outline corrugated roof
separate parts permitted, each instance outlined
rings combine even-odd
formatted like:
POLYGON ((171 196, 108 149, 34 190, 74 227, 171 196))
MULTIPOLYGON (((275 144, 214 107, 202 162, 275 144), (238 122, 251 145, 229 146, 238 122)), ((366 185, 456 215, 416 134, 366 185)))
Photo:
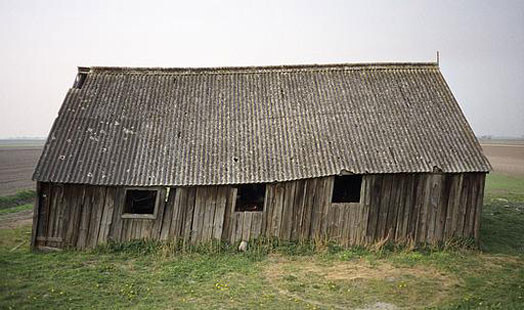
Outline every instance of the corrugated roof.
POLYGON ((474 135, 436 64, 431 63, 407 64, 353 64, 224 68, 82 68, 82 72, 88 72, 83 87, 70 89, 55 121, 34 175, 35 180, 46 182, 98 184, 105 185, 198 185, 272 182, 334 175, 343 172, 357 173, 470 172, 487 172, 490 167, 474 135))

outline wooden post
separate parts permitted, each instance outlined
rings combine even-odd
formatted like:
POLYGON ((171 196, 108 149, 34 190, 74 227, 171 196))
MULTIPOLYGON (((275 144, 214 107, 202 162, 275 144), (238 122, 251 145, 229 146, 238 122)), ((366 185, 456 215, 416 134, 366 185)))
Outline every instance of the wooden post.
POLYGON ((33 217, 32 230, 31 241, 30 246, 31 250, 35 250, 38 225, 39 214, 40 204, 41 184, 40 182, 36 182, 36 197, 33 210, 33 217))

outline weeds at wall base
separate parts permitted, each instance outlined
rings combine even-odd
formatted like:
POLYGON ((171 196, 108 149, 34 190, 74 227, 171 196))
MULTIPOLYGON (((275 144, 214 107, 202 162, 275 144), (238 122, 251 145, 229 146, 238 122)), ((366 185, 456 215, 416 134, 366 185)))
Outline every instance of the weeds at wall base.
POLYGON ((450 251, 473 251, 478 250, 474 239, 454 239, 436 244, 421 243, 416 244, 411 241, 402 242, 380 241, 370 245, 344 247, 332 242, 322 240, 302 242, 296 241, 282 241, 275 238, 259 238, 249 242, 246 252, 239 252, 238 247, 240 242, 233 244, 221 241, 211 241, 206 243, 194 244, 181 240, 167 242, 148 240, 134 240, 127 242, 110 242, 99 246, 92 251, 96 253, 105 254, 123 254, 133 256, 153 255, 166 258, 187 254, 217 255, 221 254, 244 255, 254 260, 260 260, 271 254, 280 254, 288 256, 309 256, 313 255, 324 256, 335 256, 342 260, 358 259, 369 256, 376 258, 386 258, 394 254, 403 253, 418 253, 422 255, 428 255, 435 252, 450 251))

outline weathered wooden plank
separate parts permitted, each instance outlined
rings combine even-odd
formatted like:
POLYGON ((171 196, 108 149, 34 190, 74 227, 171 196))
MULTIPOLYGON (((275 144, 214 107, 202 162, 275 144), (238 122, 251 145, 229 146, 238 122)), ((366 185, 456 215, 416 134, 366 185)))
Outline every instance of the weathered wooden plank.
POLYGON ((155 222, 158 220, 152 219, 145 219, 141 221, 142 223, 139 238, 145 240, 157 240, 158 236, 154 238, 153 237, 155 222))
MULTIPOLYGON (((186 215, 187 211, 187 205, 189 190, 188 188, 178 188, 173 194, 173 198, 171 199, 169 224, 168 223, 169 229, 168 240, 175 240, 182 236, 182 229, 186 215)), ((191 213, 191 218, 193 215, 191 213)))
POLYGON ((74 215, 72 222, 73 227, 72 228, 72 233, 70 237, 71 238, 69 244, 70 247, 76 247, 78 239, 79 233, 79 229, 82 215, 83 205, 84 203, 86 186, 82 185, 72 185, 74 188, 74 194, 73 192, 75 210, 74 215))
POLYGON ((350 219, 350 224, 348 232, 348 238, 347 236, 348 241, 347 245, 355 245, 357 241, 357 237, 359 226, 360 203, 352 203, 350 206, 349 212, 350 212, 349 216, 351 220, 350 219))
POLYGON ((317 185, 315 189, 315 193, 313 199, 312 213, 310 229, 310 238, 313 240, 320 239, 322 234, 321 227, 324 209, 323 202, 324 204, 324 196, 325 192, 326 184, 325 178, 321 178, 317 180, 317 185))
POLYGON ((347 224, 348 224, 347 218, 348 214, 348 208, 346 207, 343 204, 339 206, 339 210, 337 214, 337 228, 336 241, 341 244, 344 245, 344 244, 347 240, 345 235, 347 232, 348 228, 347 224))
POLYGON ((466 215, 466 211, 468 200, 469 191, 470 185, 470 179, 468 175, 464 174, 462 180, 462 186, 461 190, 459 206, 457 215, 457 224, 456 229, 453 236, 463 236, 464 227, 465 223, 466 215))
POLYGON ((242 237, 243 237, 244 221, 245 213, 247 212, 235 212, 234 215, 234 222, 235 220, 234 230, 232 238, 232 243, 238 242, 241 241, 242 237))
MULTIPOLYGON (((57 189, 58 185, 54 184, 50 184, 49 195, 49 199, 47 217, 47 223, 46 236, 47 238, 54 237, 55 237, 54 232, 55 225, 57 217, 57 213, 58 205, 57 200, 55 196, 57 196, 57 189)), ((46 245, 48 245, 47 242, 46 245)))
POLYGON ((434 241, 443 241, 444 239, 446 219, 448 203, 452 182, 452 178, 447 174, 443 174, 441 182, 441 187, 440 196, 438 204, 438 208, 435 222, 435 226, 434 241))
POLYGON ((136 239, 136 232, 139 225, 139 221, 141 220, 135 219, 128 219, 130 220, 126 222, 128 223, 126 237, 125 241, 130 241, 136 239))
POLYGON ((378 217, 379 219, 381 200, 381 195, 384 179, 384 175, 374 175, 369 177, 372 178, 371 191, 370 211, 369 213, 367 229, 366 235, 366 239, 367 243, 371 243, 378 238, 377 235, 378 217))
POLYGON ((233 234, 234 236, 236 222, 235 217, 235 210, 236 204, 237 188, 233 187, 229 187, 229 192, 228 199, 226 205, 227 205, 225 213, 225 219, 223 231, 222 239, 228 241, 233 242, 233 234))
POLYGON ((457 231, 458 231, 459 223, 461 219, 459 218, 460 214, 460 208, 461 198, 463 179, 463 174, 456 174, 456 181, 454 185, 453 183, 454 188, 453 189, 454 193, 453 198, 450 202, 452 204, 451 209, 448 205, 448 210, 451 211, 449 215, 450 221, 450 226, 446 221, 446 228, 450 227, 449 228, 449 233, 445 236, 449 238, 455 236, 457 231))
POLYGON ((362 221, 364 216, 363 212, 366 198, 367 189, 366 178, 362 178, 362 181, 360 195, 360 202, 355 204, 355 220, 354 224, 355 226, 351 236, 351 245, 359 244, 362 237, 362 231, 365 231, 365 229, 362 221))
POLYGON ((360 203, 354 203, 352 207, 352 218, 353 216, 352 226, 350 232, 349 241, 349 245, 354 245, 358 243, 359 234, 360 226, 360 219, 361 209, 362 207, 360 203))
POLYGON ((394 233, 396 223, 396 218, 398 207, 398 199, 401 194, 401 183, 402 179, 400 175, 394 173, 391 177, 391 189, 388 204, 387 203, 388 208, 386 220, 385 231, 385 235, 391 240, 393 240, 395 236, 394 233))
POLYGON ((328 212, 328 216, 326 220, 327 222, 327 234, 328 238, 332 239, 334 229, 335 221, 335 211, 338 207, 337 204, 333 203, 330 207, 328 212))
POLYGON ((80 222, 79 233, 77 243, 77 248, 81 249, 85 248, 87 244, 87 240, 89 232, 89 222, 91 218, 92 205, 91 204, 91 197, 93 196, 94 186, 86 186, 85 191, 85 198, 82 205, 82 213, 80 222))
POLYGON ((181 189, 173 187, 169 189, 169 193, 167 199, 167 200, 164 204, 162 220, 159 236, 159 240, 165 241, 169 239, 172 226, 173 218, 173 214, 175 206, 175 201, 180 194, 181 189))
POLYGON ((94 225, 99 224, 96 220, 97 210, 98 205, 96 200, 97 198, 98 186, 88 186, 89 190, 89 194, 85 198, 85 207, 89 209, 83 209, 88 212, 87 227, 86 229, 85 242, 84 248, 92 248, 92 233, 95 228, 94 225))
POLYGON ((142 223, 143 219, 138 219, 134 218, 130 221, 130 225, 128 231, 128 235, 127 240, 130 241, 140 239, 142 223))
POLYGON ((222 227, 222 232, 220 238, 220 239, 224 241, 228 241, 229 239, 228 230, 230 229, 231 215, 231 191, 232 187, 230 186, 224 186, 225 204, 224 209, 224 213, 222 227))
POLYGON ((473 236, 477 241, 479 240, 480 222, 481 214, 483 205, 483 201, 485 184, 485 180, 486 174, 484 173, 479 173, 478 176, 478 187, 476 203, 476 207, 474 221, 473 236))
POLYGON ((328 218, 329 210, 331 206, 332 194, 333 194, 334 178, 333 176, 324 178, 324 187, 322 193, 321 205, 322 207, 320 222, 320 236, 323 238, 327 237, 327 232, 328 218))
POLYGON ((261 212, 251 212, 253 213, 250 234, 250 239, 255 239, 259 237, 262 229, 262 221, 263 213, 261 212))
POLYGON ((196 191, 195 202, 195 207, 193 217, 193 223, 191 231, 191 243, 195 243, 199 242, 202 238, 203 229, 204 221, 204 216, 207 198, 208 192, 207 188, 203 187, 197 187, 196 191))
POLYGON ((160 239, 160 235, 163 223, 164 210, 166 205, 167 188, 160 188, 158 192, 159 197, 158 198, 158 204, 156 212, 156 217, 152 220, 151 225, 151 227, 148 238, 156 240, 160 239))
POLYGON ((124 202, 125 196, 125 189, 122 187, 115 187, 115 202, 113 215, 108 240, 115 241, 122 241, 123 220, 121 216, 123 211, 124 202))
POLYGON ((242 233, 241 240, 244 241, 249 241, 251 237, 251 226, 253 219, 253 213, 255 212, 243 212, 244 216, 242 233))
POLYGON ((417 192, 415 204, 415 216, 416 214, 415 230, 414 228, 415 233, 414 240, 417 242, 421 242, 425 241, 426 232, 427 212, 427 203, 429 195, 429 184, 428 180, 429 178, 427 174, 422 174, 417 177, 417 192))
POLYGON ((306 183, 303 179, 298 181, 296 181, 295 196, 293 207, 293 214, 291 236, 291 240, 299 240, 304 212, 305 197, 305 193, 306 189, 305 190, 306 183))
POLYGON ((204 218, 201 237, 201 241, 207 242, 211 240, 213 235, 214 219, 216 210, 217 192, 217 186, 211 186, 207 188, 207 191, 203 216, 204 218))
POLYGON ((305 189, 306 191, 305 195, 306 199, 304 203, 304 213, 302 219, 300 238, 300 240, 306 240, 310 238, 311 232, 311 220, 313 211, 314 199, 315 192, 317 181, 319 179, 306 179, 306 185, 305 189))
POLYGON ((329 235, 330 240, 334 240, 332 241, 338 240, 339 234, 339 229, 338 224, 339 226, 340 208, 341 210, 340 204, 336 203, 331 206, 331 217, 330 224, 328 229, 329 235))
POLYGON ((361 197, 358 230, 356 237, 356 245, 364 244, 366 236, 367 228, 369 217, 371 198, 371 188, 372 176, 364 175, 362 181, 361 197))
POLYGON ((116 191, 114 187, 107 187, 104 199, 104 203, 101 224, 98 236, 98 244, 102 244, 107 242, 107 240, 110 228, 113 215, 115 201, 116 191))
MULTIPOLYGON (((63 240, 64 234, 65 234, 64 225, 64 217, 66 217, 67 208, 65 204, 64 197, 64 185, 61 184, 58 189, 57 196, 58 213, 58 217, 57 221, 55 225, 55 231, 54 235, 59 238, 63 240)), ((57 245, 61 248, 63 247, 63 244, 61 244, 57 245)))
POLYGON ((403 207, 403 211, 401 220, 401 225, 400 232, 397 239, 398 240, 406 241, 413 240, 414 236, 414 232, 412 230, 413 225, 411 224, 414 220, 413 219, 413 212, 415 200, 416 190, 415 182, 415 178, 414 174, 406 174, 403 207))
POLYGON ((453 237, 462 237, 462 231, 464 227, 464 219, 466 211, 465 210, 465 205, 467 201, 467 190, 469 179, 462 174, 460 176, 460 186, 458 189, 458 193, 455 204, 456 206, 454 210, 455 211, 453 225, 453 237))
POLYGON ((132 228, 130 227, 133 220, 134 219, 125 219, 123 218, 121 222, 121 227, 119 241, 121 242, 125 242, 129 240, 128 238, 129 236, 128 230, 129 230, 132 228))
POLYGON ((471 174, 470 183, 470 187, 469 191, 467 207, 466 220, 464 230, 464 236, 473 237, 474 233, 475 213, 477 207, 478 189, 479 191, 478 181, 479 181, 476 174, 471 174))
POLYGON ((220 240, 222 235, 223 229, 223 225, 225 217, 225 213, 227 200, 227 197, 229 193, 229 188, 226 186, 220 186, 217 188, 216 199, 216 204, 214 217, 213 224, 212 234, 212 238, 216 240, 220 240))
POLYGON ((426 241, 431 242, 435 242, 439 240, 436 238, 437 232, 436 232, 439 204, 442 184, 443 174, 430 174, 430 186, 428 202, 428 218, 426 234, 426 241))
POLYGON ((279 235, 280 240, 290 240, 291 236, 292 225, 293 219, 293 208, 294 200, 295 196, 296 182, 286 182, 284 186, 284 197, 282 207, 282 213, 280 230, 279 235))
POLYGON ((32 228, 31 241, 30 246, 33 251, 36 247, 36 242, 38 226, 40 219, 40 215, 42 188, 42 183, 40 182, 36 182, 36 196, 33 209, 33 219, 32 228))
POLYGON ((63 247, 65 248, 75 246, 71 242, 73 231, 79 227, 74 226, 74 221, 77 211, 75 207, 75 203, 76 198, 74 195, 74 191, 75 185, 65 184, 64 187, 64 197, 63 199, 64 207, 66 210, 64 214, 64 219, 62 224, 63 238, 63 247))
POLYGON ((262 215, 261 231, 260 234, 264 236, 265 236, 267 231, 269 231, 268 226, 271 222, 272 207, 273 195, 273 186, 269 184, 266 184, 266 189, 264 199, 264 205, 262 215))
POLYGON ((195 217, 195 211, 196 197, 197 187, 191 187, 187 189, 187 197, 186 204, 184 208, 186 208, 185 213, 185 217, 183 231, 183 238, 184 242, 191 240, 192 228, 193 224, 193 220, 195 217))
POLYGON ((275 185, 275 198, 273 207, 272 222, 272 229, 271 236, 278 237, 280 236, 280 233, 282 221, 282 216, 284 197, 284 193, 285 189, 283 184, 279 183, 275 185))
POLYGON ((353 217, 353 209, 351 204, 348 203, 341 206, 341 214, 340 219, 341 223, 340 243, 344 246, 348 246, 350 242, 351 235, 351 231, 354 218, 353 217))
POLYGON ((381 199, 380 208, 377 221, 377 228, 376 239, 379 240, 385 238, 387 233, 386 229, 387 221, 387 217, 389 210, 389 203, 391 199, 391 192, 393 179, 393 175, 386 175, 383 177, 383 181, 380 196, 381 194, 381 199))
POLYGON ((403 174, 396 175, 396 180, 395 185, 397 193, 396 198, 396 208, 395 217, 392 221, 393 224, 392 229, 392 240, 398 240, 402 228, 403 218, 402 220, 404 209, 404 205, 406 194, 406 186, 407 176, 403 174))
POLYGON ((348 245, 354 245, 359 244, 361 225, 362 203, 357 203, 353 205, 353 223, 352 228, 350 232, 350 244, 348 245))
POLYGON ((102 225, 102 218, 105 201, 106 191, 106 187, 102 186, 96 186, 93 190, 93 196, 91 200, 91 209, 92 207, 91 217, 89 225, 89 235, 87 239, 87 248, 94 248, 98 243, 98 237, 101 225, 102 225))
POLYGON ((137 240, 142 239, 143 231, 145 229, 143 229, 146 224, 146 222, 150 222, 152 220, 146 219, 135 219, 134 222, 135 224, 133 232, 132 240, 137 240))

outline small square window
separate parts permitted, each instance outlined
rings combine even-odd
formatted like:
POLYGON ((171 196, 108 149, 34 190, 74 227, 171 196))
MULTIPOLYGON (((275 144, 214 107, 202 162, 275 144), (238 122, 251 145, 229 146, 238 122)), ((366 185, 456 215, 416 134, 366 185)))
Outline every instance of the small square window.
POLYGON ((239 212, 252 211, 263 211, 264 203, 265 191, 266 187, 265 184, 245 184, 237 187, 238 190, 237 193, 235 211, 239 212))
POLYGON ((360 202, 360 196, 362 179, 362 175, 345 175, 343 176, 336 176, 335 178, 333 191, 332 198, 332 203, 349 203, 353 202, 357 203, 360 202))
POLYGON ((132 218, 154 218, 156 214, 156 209, 158 194, 158 190, 144 189, 127 189, 125 195, 125 202, 124 206, 123 217, 132 218))

